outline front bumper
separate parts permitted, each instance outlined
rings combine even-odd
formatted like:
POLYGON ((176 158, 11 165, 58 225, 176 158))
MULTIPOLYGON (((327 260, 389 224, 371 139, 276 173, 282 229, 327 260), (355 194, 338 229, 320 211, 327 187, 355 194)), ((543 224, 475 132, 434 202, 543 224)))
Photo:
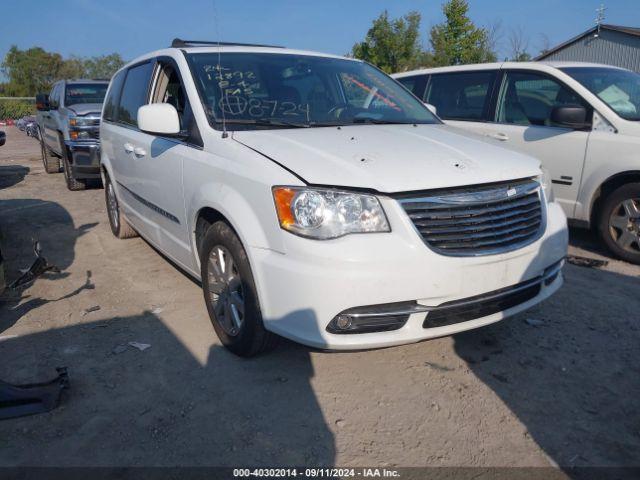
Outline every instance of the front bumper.
POLYGON ((100 144, 96 142, 82 142, 66 141, 65 143, 68 151, 73 177, 77 179, 93 179, 100 178, 100 144))
POLYGON ((474 257, 445 256, 432 251, 424 244, 400 205, 395 200, 380 198, 393 228, 391 233, 352 235, 329 241, 317 241, 303 238, 284 232, 285 254, 258 248, 249 248, 265 326, 268 330, 298 342, 319 348, 351 350, 382 347, 410 343, 455 333, 489 324, 525 310, 547 298, 560 288, 563 282, 561 272, 546 283, 544 278, 550 268, 566 256, 568 240, 566 217, 557 203, 548 204, 546 229, 541 238, 526 247, 507 253, 474 257), (466 321, 440 326, 429 326, 425 319, 429 309, 512 287, 540 278, 540 288, 533 297, 500 311, 466 321), (350 334, 330 333, 326 328, 339 313, 359 307, 390 304, 409 301, 425 308, 410 315, 401 328, 389 331, 350 334))

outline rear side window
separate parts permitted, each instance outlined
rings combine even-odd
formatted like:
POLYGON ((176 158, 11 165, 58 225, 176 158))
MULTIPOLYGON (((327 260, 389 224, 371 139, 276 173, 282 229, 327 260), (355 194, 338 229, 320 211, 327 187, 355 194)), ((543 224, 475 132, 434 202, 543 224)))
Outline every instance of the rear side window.
POLYGON ((112 121, 116 120, 117 106, 126 72, 124 69, 114 76, 111 82, 111 87, 106 97, 105 102, 103 117, 105 120, 112 121))
POLYGON ((425 93, 425 88, 427 84, 429 79, 429 75, 423 74, 407 77, 397 78, 397 80, 417 97, 422 101, 425 93))
POLYGON ((483 120, 488 119, 489 104, 491 91, 496 74, 495 70, 474 72, 451 73, 432 75, 425 98, 426 102, 435 106, 440 117, 445 119, 458 120, 483 120))
POLYGON ((117 121, 137 127, 137 113, 139 108, 147 103, 147 96, 149 83, 153 67, 151 61, 131 68, 127 72, 122 90, 117 115, 117 121))

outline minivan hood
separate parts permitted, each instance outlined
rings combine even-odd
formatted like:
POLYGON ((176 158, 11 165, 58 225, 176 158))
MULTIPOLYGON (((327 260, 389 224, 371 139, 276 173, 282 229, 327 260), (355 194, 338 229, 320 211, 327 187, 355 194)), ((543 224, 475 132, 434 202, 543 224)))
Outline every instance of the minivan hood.
POLYGON ((102 103, 89 103, 85 104, 79 103, 81 104, 68 105, 67 108, 72 111, 77 115, 83 116, 90 113, 94 113, 100 116, 102 109, 102 103))
POLYGON ((275 161, 296 174, 310 184, 364 188, 389 193, 478 184, 536 176, 540 173, 538 160, 497 146, 458 129, 444 125, 354 125, 354 126, 241 131, 232 132, 235 140, 275 161))

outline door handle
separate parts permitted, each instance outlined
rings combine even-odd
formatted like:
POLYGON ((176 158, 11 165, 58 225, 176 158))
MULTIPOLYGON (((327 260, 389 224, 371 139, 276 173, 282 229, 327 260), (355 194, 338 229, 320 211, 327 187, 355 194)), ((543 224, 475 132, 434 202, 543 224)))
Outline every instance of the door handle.
POLYGON ((509 140, 509 136, 507 134, 500 132, 493 134, 489 134, 490 137, 501 141, 505 141, 509 140))
POLYGON ((124 145, 124 149, 126 153, 131 153, 135 150, 134 149, 133 145, 129 144, 130 143, 125 143, 124 145))
POLYGON ((138 157, 142 157, 146 155, 146 151, 143 148, 139 147, 135 147, 133 151, 136 156, 138 157))

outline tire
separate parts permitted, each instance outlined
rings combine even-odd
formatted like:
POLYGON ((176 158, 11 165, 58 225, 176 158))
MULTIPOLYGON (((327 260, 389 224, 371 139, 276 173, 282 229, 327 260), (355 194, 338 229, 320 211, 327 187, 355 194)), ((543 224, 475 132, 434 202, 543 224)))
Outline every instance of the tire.
POLYGON ((113 185, 109 177, 105 173, 105 200, 108 218, 113 235, 120 239, 124 239, 137 237, 138 233, 133 229, 122 212, 117 199, 113 185))
POLYGON ((73 177, 72 169, 70 164, 66 155, 63 161, 63 171, 67 187, 71 191, 78 191, 86 189, 86 181, 77 179, 73 177))
POLYGON ((219 220, 208 228, 201 243, 201 273, 203 293, 210 319, 217 335, 225 347, 235 354, 242 357, 251 357, 275 347, 278 337, 265 329, 253 276, 246 252, 238 237, 228 224, 219 220), (224 262, 218 261, 221 255, 224 262))
POLYGON ((41 134, 40 136, 41 152, 43 164, 46 172, 50 174, 55 173, 59 173, 60 169, 60 158, 53 156, 53 155, 45 144, 41 134))
POLYGON ((640 264, 640 183, 630 183, 618 188, 606 197, 599 212, 598 227, 598 232, 602 241, 614 255, 623 260, 636 264, 640 264))

